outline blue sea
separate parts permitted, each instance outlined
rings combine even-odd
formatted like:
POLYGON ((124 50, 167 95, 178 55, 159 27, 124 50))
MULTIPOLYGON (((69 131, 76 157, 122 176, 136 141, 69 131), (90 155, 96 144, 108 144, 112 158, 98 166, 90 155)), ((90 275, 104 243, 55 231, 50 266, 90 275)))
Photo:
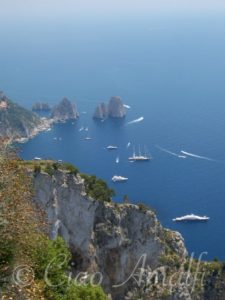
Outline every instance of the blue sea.
POLYGON ((106 180, 117 192, 115 201, 122 201, 123 195, 128 194, 132 203, 144 203, 154 208, 160 221, 164 226, 178 231, 183 235, 189 253, 194 252, 196 257, 203 251, 209 252, 203 259, 211 259, 215 257, 225 261, 225 63, 225 17, 221 15, 193 16, 170 16, 120 17, 116 18, 84 19, 50 21, 7 22, 0 27, 1 48, 0 53, 0 87, 11 99, 28 108, 36 101, 45 101, 54 105, 64 96, 76 102, 80 115, 79 121, 55 125, 51 131, 42 133, 26 144, 21 145, 21 158, 31 159, 37 156, 44 158, 60 159, 73 163, 83 172, 94 174, 106 180), (92 118, 95 107, 100 101, 108 101, 112 95, 119 95, 130 108, 124 121, 114 121, 96 122, 92 118), (140 163, 129 163, 128 158, 132 153, 132 147, 127 149, 128 142, 147 147, 153 158, 152 162, 140 163), (174 223, 171 219, 190 213, 209 216, 211 221, 204 223, 174 223), (212 159, 210 160, 189 156, 184 159, 162 151, 156 145, 178 154, 181 150, 212 159), (111 180, 113 175, 121 175, 129 178, 128 182, 113 184, 111 180), (89 141, 83 140, 87 133, 78 131, 83 126, 89 128, 89 134, 93 139, 89 141), (119 147, 118 151, 107 151, 104 147, 112 143, 119 147), (126 123, 144 116, 144 121, 132 124, 126 123), (115 160, 119 154, 120 163, 116 165, 115 160))

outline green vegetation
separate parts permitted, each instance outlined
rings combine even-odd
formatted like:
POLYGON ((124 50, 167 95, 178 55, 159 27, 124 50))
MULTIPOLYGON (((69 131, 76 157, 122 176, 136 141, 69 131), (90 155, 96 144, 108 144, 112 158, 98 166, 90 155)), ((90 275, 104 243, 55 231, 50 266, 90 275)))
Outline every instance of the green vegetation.
POLYGON ((37 115, 30 111, 18 105, 7 98, 7 97, 3 96, 0 100, 6 101, 8 106, 7 109, 1 110, 0 111, 0 124, 1 122, 0 136, 7 136, 17 138, 23 137, 27 137, 27 130, 31 130, 35 128, 35 127, 41 123, 40 119, 37 115))
MULTIPOLYGON (((46 233, 45 219, 43 213, 35 207, 32 201, 31 178, 27 176, 27 164, 23 164, 13 156, 9 158, 8 149, 2 146, 0 150, 0 237, 0 281, 1 299, 6 300, 10 299, 14 300, 21 299, 44 300, 106 300, 106 296, 100 286, 95 286, 79 284, 68 277, 68 273, 70 269, 71 254, 63 239, 59 238, 53 241, 49 239, 46 233), (14 273, 20 266, 24 266, 29 267, 29 272, 25 273, 14 273), (16 285, 17 275, 21 283, 28 282, 28 284, 16 285)), ((51 169, 53 165, 28 164, 35 167, 36 172, 40 172, 42 167, 51 169)))
POLYGON ((151 211, 155 213, 156 213, 156 211, 148 205, 147 205, 143 203, 139 203, 137 204, 140 210, 144 212, 151 211))
POLYGON ((95 176, 91 176, 84 174, 80 174, 83 179, 84 179, 85 183, 86 191, 88 195, 94 199, 101 201, 107 202, 111 202, 113 196, 115 196, 115 194, 114 190, 109 188, 106 182, 101 179, 99 179, 95 176))

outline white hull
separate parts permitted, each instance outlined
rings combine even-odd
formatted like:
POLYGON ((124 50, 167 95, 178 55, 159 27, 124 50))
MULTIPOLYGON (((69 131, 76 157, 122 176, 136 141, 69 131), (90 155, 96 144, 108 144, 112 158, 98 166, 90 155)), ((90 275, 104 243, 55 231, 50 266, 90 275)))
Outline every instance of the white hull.
POLYGON ((210 218, 206 216, 199 216, 192 214, 190 215, 188 215, 180 217, 173 219, 173 221, 178 222, 190 221, 188 222, 196 221, 208 221, 210 218))
POLYGON ((112 181, 115 182, 125 182, 129 179, 128 178, 120 176, 113 176, 112 181))

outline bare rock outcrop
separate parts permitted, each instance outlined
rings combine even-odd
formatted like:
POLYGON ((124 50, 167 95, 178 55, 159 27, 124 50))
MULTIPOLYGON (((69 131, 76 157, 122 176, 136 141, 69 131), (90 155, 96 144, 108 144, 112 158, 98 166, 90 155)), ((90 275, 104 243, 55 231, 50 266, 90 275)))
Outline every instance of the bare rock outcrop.
POLYGON ((111 97, 108 104, 102 103, 99 105, 97 107, 93 116, 96 119, 105 119, 109 117, 112 118, 120 119, 125 117, 126 115, 126 110, 122 101, 120 97, 118 96, 113 96, 115 97, 111 97))
MULTIPOLYGON (((83 180, 77 175, 68 174, 62 171, 55 171, 53 176, 43 173, 36 174, 34 178, 35 200, 46 212, 50 227, 50 235, 53 239, 58 235, 62 236, 67 242, 72 252, 76 266, 76 271, 82 271, 92 274, 99 271, 103 277, 103 286, 106 292, 110 293, 115 300, 124 299, 127 293, 137 286, 137 282, 133 279, 125 281, 131 276, 142 256, 146 257, 144 268, 149 268, 154 269, 161 266, 161 258, 167 251, 168 245, 165 239, 167 232, 160 224, 152 211, 148 210, 144 210, 138 206, 130 204, 121 204, 100 202, 88 197, 86 193, 83 180)), ((171 244, 171 249, 181 261, 187 254, 182 237, 176 232, 169 231, 171 244)))
POLYGON ((109 102, 108 109, 108 113, 109 117, 116 118, 121 118, 125 117, 126 111, 122 101, 120 97, 116 96, 111 98, 109 102))
POLYGON ((68 120, 73 120, 78 118, 79 116, 75 104, 72 104, 66 97, 64 98, 63 98, 61 102, 52 109, 51 117, 54 121, 55 122, 64 122, 68 120))

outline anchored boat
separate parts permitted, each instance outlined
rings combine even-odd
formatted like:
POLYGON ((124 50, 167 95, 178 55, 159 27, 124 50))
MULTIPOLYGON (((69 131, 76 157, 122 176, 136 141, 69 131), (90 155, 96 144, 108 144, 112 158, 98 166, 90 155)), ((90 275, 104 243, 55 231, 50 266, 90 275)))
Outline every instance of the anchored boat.
POLYGON ((141 152, 140 145, 139 147, 139 154, 137 155, 136 156, 135 147, 134 148, 133 155, 132 156, 128 158, 128 160, 133 162, 136 161, 148 161, 152 159, 150 155, 147 155, 146 150, 145 148, 145 152, 144 156, 141 152))
POLYGON ((186 215, 181 217, 175 218, 172 220, 176 222, 189 221, 208 221, 210 218, 206 216, 200 216, 192 214, 188 215, 186 215))

